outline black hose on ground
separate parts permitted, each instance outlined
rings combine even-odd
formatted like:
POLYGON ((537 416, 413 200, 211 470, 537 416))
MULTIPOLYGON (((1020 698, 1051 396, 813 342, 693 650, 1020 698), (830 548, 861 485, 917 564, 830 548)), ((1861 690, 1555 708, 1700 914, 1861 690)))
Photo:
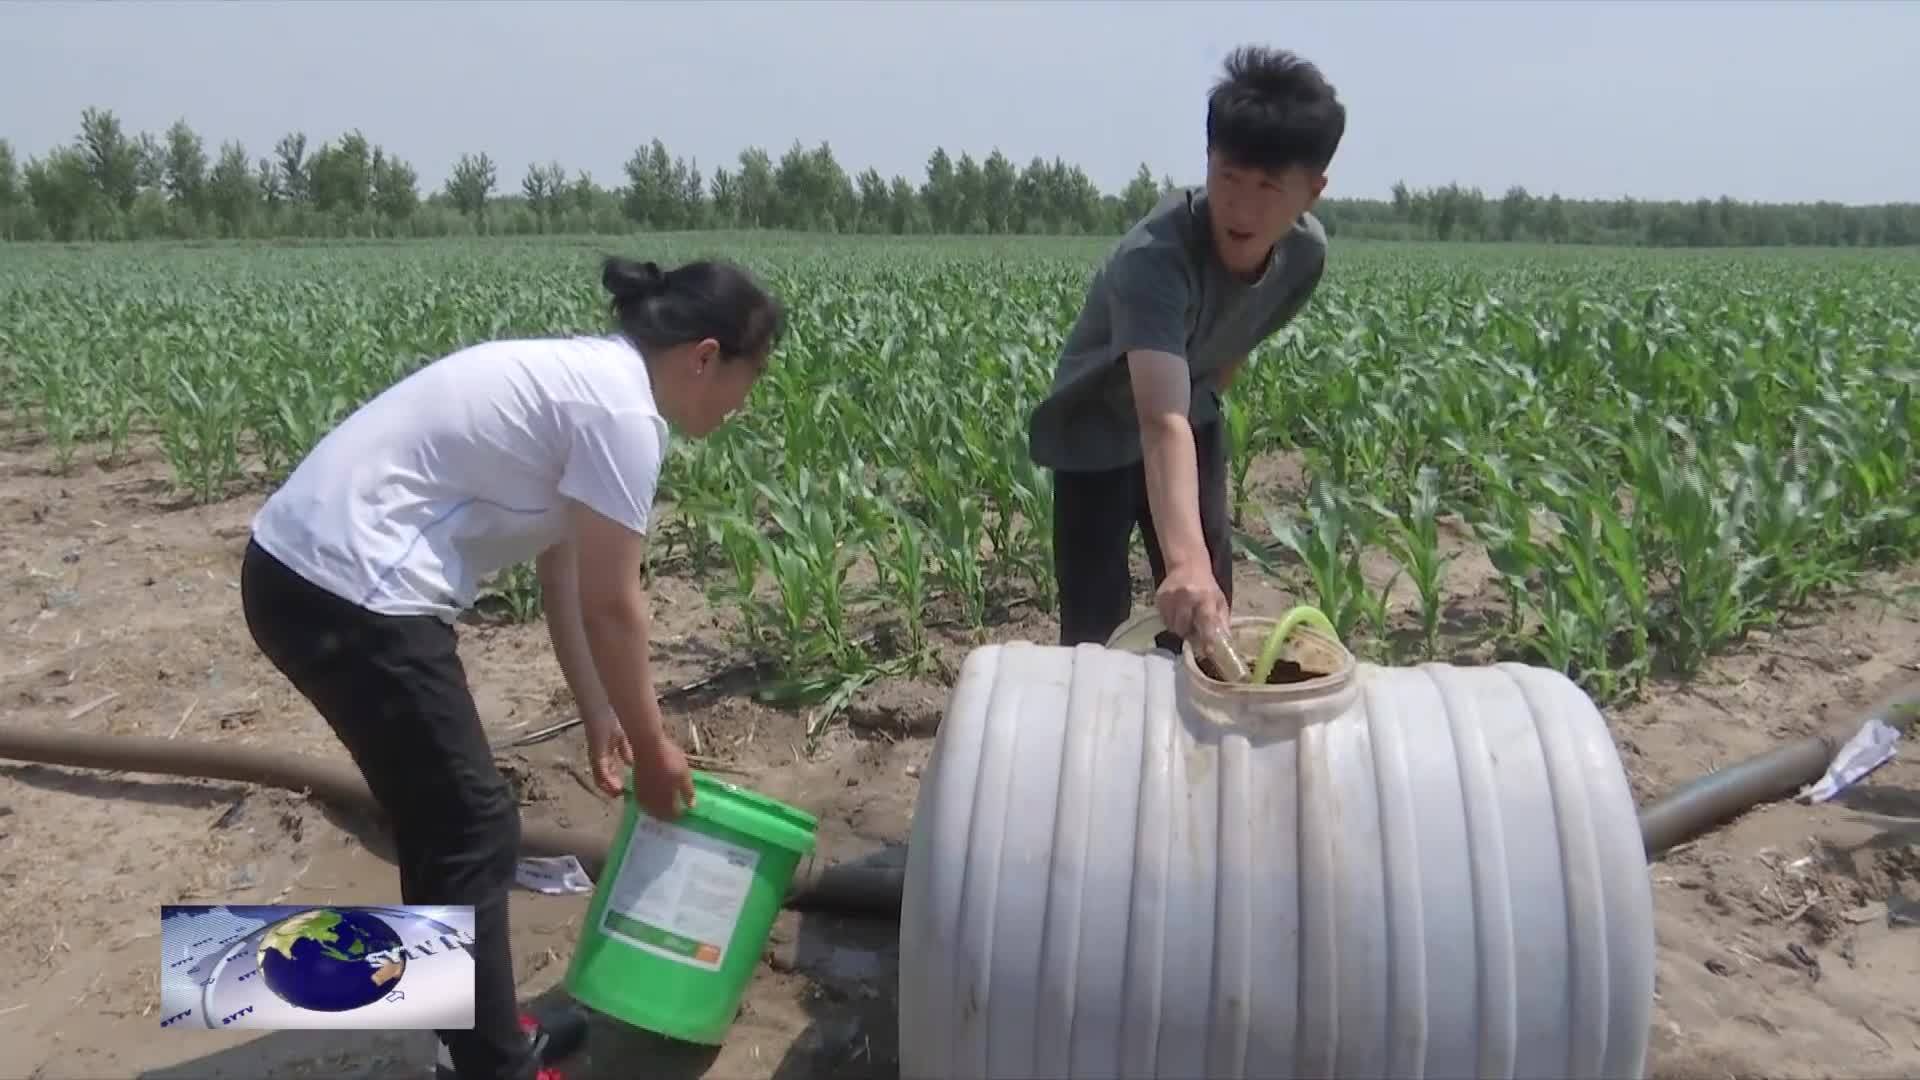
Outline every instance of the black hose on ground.
MULTIPOLYGON (((309 793, 327 802, 381 815, 361 777, 344 763, 249 748, 139 736, 102 736, 0 727, 0 758, 59 765, 248 782, 309 793)), ((1757 805, 1790 795, 1823 775, 1840 743, 1830 736, 1813 736, 1702 776, 1645 807, 1639 815, 1645 850, 1650 861, 1757 805)), ((897 851, 844 863, 809 856, 798 868, 784 903, 788 908, 897 919, 906 871, 897 851)), ((527 822, 523 827, 522 853, 530 856, 573 854, 591 875, 599 876, 610 840, 590 833, 527 822)))
POLYGON ((1825 773, 1840 743, 1826 735, 1808 737, 1701 776, 1641 809, 1639 819, 1647 859, 1654 861, 1675 847, 1702 834, 1757 805, 1790 796, 1825 773))
POLYGON ((1877 719, 1903 733, 1911 731, 1920 716, 1920 686, 1909 682, 1880 698, 1846 729, 1829 729, 1832 733, 1811 736, 1701 776, 1643 808, 1639 815, 1644 847, 1650 861, 1759 804, 1791 796, 1822 777, 1843 745, 1866 723, 1877 719))
MULTIPOLYGON (((134 735, 94 735, 0 726, 0 759, 107 770, 243 782, 303 792, 336 806, 362 812, 383 823, 384 817, 359 773, 345 762, 247 747, 134 735)), ((882 852, 872 858, 838 863, 810 856, 798 867, 784 903, 789 908, 870 916, 897 916, 904 868, 882 852)), ((574 855, 596 879, 603 868, 611 837, 585 831, 529 822, 523 824, 521 854, 528 856, 574 855)))

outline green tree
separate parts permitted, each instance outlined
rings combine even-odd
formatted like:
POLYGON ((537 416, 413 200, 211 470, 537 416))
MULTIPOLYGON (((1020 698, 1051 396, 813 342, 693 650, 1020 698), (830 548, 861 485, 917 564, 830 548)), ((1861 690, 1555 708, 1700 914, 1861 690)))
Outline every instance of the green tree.
POLYGON ((235 140, 222 143, 220 155, 206 181, 205 201, 227 237, 246 236, 263 202, 262 192, 243 145, 235 140))
POLYGON ((462 214, 471 217, 483 217, 487 207, 487 200, 497 184, 497 167, 488 154, 484 152, 477 155, 462 153, 456 162, 445 185, 445 192, 450 203, 462 214))
POLYGON ((1152 211, 1161 195, 1148 163, 1142 162, 1133 178, 1120 195, 1121 212, 1129 226, 1152 211))
POLYGON ((106 199, 97 186, 94 164, 86 152, 78 148, 62 147, 52 151, 45 158, 31 160, 24 171, 24 185, 41 222, 53 239, 65 242, 86 239, 91 230, 99 208, 97 201, 106 199))
POLYGON ((208 211, 208 158, 201 139, 182 117, 168 129, 164 161, 164 183, 170 200, 177 209, 196 220, 208 211))
POLYGON ((122 212, 130 211, 139 188, 143 164, 147 157, 135 142, 127 137, 117 116, 110 110, 88 108, 83 113, 77 144, 82 162, 95 190, 122 212))
POLYGON ((921 189, 921 200, 924 204, 931 231, 938 233, 951 233, 958 230, 955 218, 959 202, 959 194, 956 188, 954 165, 943 147, 936 147, 929 158, 926 169, 926 179, 921 189))
POLYGON ((396 155, 385 155, 372 175, 372 204, 375 211, 388 222, 396 226, 409 220, 415 212, 419 202, 417 170, 396 155))
POLYGON ((0 240, 13 240, 19 238, 19 226, 24 214, 26 193, 12 146, 8 140, 0 137, 0 240))

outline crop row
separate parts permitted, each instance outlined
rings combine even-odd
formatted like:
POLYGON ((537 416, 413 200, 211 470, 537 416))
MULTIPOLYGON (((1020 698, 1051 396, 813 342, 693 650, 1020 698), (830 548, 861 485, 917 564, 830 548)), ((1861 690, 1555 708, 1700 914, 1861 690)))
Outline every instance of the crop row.
MULTIPOLYGON (((1443 577, 1463 532, 1493 564, 1502 613, 1489 632, 1498 651, 1566 669, 1603 700, 1632 691, 1657 671, 1690 672, 1716 649, 1869 568, 1920 551, 1920 348, 1915 318, 1920 277, 1910 260, 1850 256, 1515 252, 1385 245, 1342 249, 1307 317, 1262 349, 1229 398, 1235 494, 1245 555, 1295 584, 1364 652, 1391 660, 1443 655, 1449 605, 1443 577), (1293 454, 1307 479, 1299 490, 1256 485, 1256 459, 1293 454), (1416 600, 1399 612, 1361 553, 1385 552, 1416 600)), ((813 243, 770 239, 733 253, 765 273, 789 304, 794 331, 744 417, 705 442, 678 442, 662 489, 673 508, 651 554, 657 572, 690 572, 737 615, 741 647, 778 662, 798 699, 816 699, 925 660, 929 617, 983 629, 1012 597, 1052 600, 1049 478, 1025 458, 1025 424, 1100 248, 1093 244, 813 243)), ((184 490, 211 501, 280 474, 350 409, 422 362, 482 337, 600 331, 605 325, 589 247, 499 242, 401 247, 28 252, 0 258, 0 394, 46 436, 62 468, 85 448, 111 457, 152 431, 184 490)), ((502 602, 523 615, 539 606, 524 567, 502 583, 502 602)))

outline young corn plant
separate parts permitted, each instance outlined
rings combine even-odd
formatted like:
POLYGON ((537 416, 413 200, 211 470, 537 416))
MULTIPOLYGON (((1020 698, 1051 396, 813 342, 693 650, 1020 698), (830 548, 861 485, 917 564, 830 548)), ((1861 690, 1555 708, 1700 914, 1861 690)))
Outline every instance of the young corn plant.
MULTIPOLYGON (((1397 574, 1383 585, 1377 593, 1371 592, 1361 568, 1361 554, 1370 538, 1366 525, 1347 495, 1316 477, 1310 484, 1305 522, 1282 512, 1269 510, 1264 517, 1277 542, 1297 555, 1307 567, 1315 585, 1318 607, 1329 618, 1342 642, 1352 639, 1363 618, 1379 641, 1386 639, 1387 599, 1397 574)), ((1253 548, 1248 551, 1262 567, 1272 572, 1275 565, 1270 553, 1253 548)))
POLYGON ((960 426, 960 440, 949 450, 959 470, 974 477, 976 490, 981 494, 981 529, 987 550, 982 590, 990 592, 992 577, 1010 577, 1022 561, 1020 547, 1021 521, 1016 511, 1019 501, 1015 462, 1027 459, 1024 453, 1008 453, 1014 449, 1002 433, 989 430, 977 416, 964 420, 960 426))
MULTIPOLYGON (((1546 659, 1598 689, 1631 690, 1648 658, 1685 669, 1777 613, 1839 586, 1880 587, 1867 572, 1920 553, 1920 419, 1913 404, 1920 368, 1913 261, 1861 253, 1691 253, 1394 248, 1353 255, 1312 306, 1241 372, 1227 398, 1232 497, 1243 517, 1263 452, 1300 450, 1309 474, 1345 496, 1308 498, 1287 543, 1251 545, 1259 559, 1298 550, 1324 602, 1352 632, 1384 629, 1384 598, 1358 573, 1360 548, 1390 548, 1420 595, 1420 639, 1430 653, 1438 571, 1416 503, 1437 489, 1487 547, 1509 613, 1500 648, 1546 659)), ((788 301, 791 331, 742 415, 705 441, 675 441, 649 573, 686 574, 738 613, 742 648, 812 685, 813 728, 885 665, 866 644, 873 622, 951 605, 976 628, 1015 589, 1052 601, 1049 475, 1025 458, 1023 419, 1050 387, 1055 357, 1101 247, 1089 241, 949 238, 892 242, 766 235, 745 254, 788 301), (878 538, 867 506, 876 492, 903 515, 878 538), (874 562, 876 595, 847 561, 874 562)), ((490 239, 405 245, 96 250, 0 245, 0 417, 53 466, 70 465, 101 441, 111 461, 156 436, 177 487, 218 499, 244 467, 278 477, 350 410, 433 358, 493 336, 607 332, 606 309, 588 257, 573 243, 490 239)), ((663 259, 694 244, 659 235, 648 246, 663 259)))
POLYGON ((671 473, 663 477, 662 488, 673 493, 673 512, 658 524, 661 563, 670 563, 677 555, 685 557, 693 575, 700 578, 730 558, 724 547, 728 520, 746 521, 756 517, 758 492, 750 480, 758 463, 749 444, 717 435, 698 447, 679 442, 667 466, 671 473))
POLYGON ((728 606, 734 609, 739 618, 737 643, 751 656, 760 656, 780 648, 780 612, 759 595, 764 537, 747 513, 717 513, 707 519, 707 524, 719 532, 719 545, 727 571, 708 582, 707 595, 716 607, 728 606))
POLYGON ((1825 392, 1821 404, 1807 408, 1819 441, 1834 459, 1844 463, 1840 482, 1849 507, 1855 547, 1867 558, 1882 562, 1912 554, 1920 544, 1920 517, 1914 492, 1920 477, 1920 461, 1915 458, 1916 429, 1920 429, 1920 408, 1916 408, 1914 382, 1907 381, 1878 401, 1851 406, 1837 389, 1825 392))
POLYGON ((1836 477, 1841 464, 1825 453, 1811 448, 1797 431, 1790 446, 1778 453, 1768 453, 1752 443, 1737 443, 1733 450, 1737 468, 1754 496, 1747 517, 1744 543, 1765 561, 1755 580, 1755 586, 1775 608, 1794 609, 1802 605, 1815 591, 1842 586, 1853 579, 1860 560, 1845 552, 1844 535, 1849 531, 1841 506, 1842 488, 1836 477))
POLYGON ((107 441, 106 462, 116 464, 124 460, 130 445, 134 424, 144 416, 152 416, 145 397, 151 376, 145 371, 146 357, 137 355, 129 358, 125 366, 117 370, 95 371, 91 376, 95 384, 94 396, 103 422, 107 441))
POLYGON ((1249 505, 1248 490, 1250 471, 1259 450, 1268 440, 1272 429, 1270 418, 1242 397, 1226 396, 1222 403, 1223 422, 1228 439, 1231 520, 1237 528, 1243 523, 1245 509, 1249 505))
POLYGON ((476 604, 489 608, 497 608, 505 620, 514 624, 523 624, 537 620, 543 613, 542 597, 535 564, 528 562, 510 567, 496 576, 482 587, 476 604))
POLYGON ((1421 625, 1421 656, 1430 660, 1437 656, 1443 603, 1442 588, 1446 568, 1455 556, 1441 552, 1438 525, 1440 506, 1437 471, 1429 466, 1418 469, 1405 512, 1392 508, 1377 497, 1367 496, 1364 501, 1380 519, 1380 538, 1417 590, 1421 625))
POLYGON ((237 375, 230 371, 215 374, 211 369, 223 366, 219 360, 207 360, 197 373, 185 365, 173 372, 160 403, 160 438, 169 462, 198 503, 210 503, 241 475, 239 438, 242 428, 243 387, 237 375))
POLYGON ((1311 442, 1307 456, 1309 471, 1326 476, 1331 484, 1343 490, 1364 490, 1372 488, 1376 479, 1384 477, 1395 452, 1388 429, 1383 427, 1373 399, 1359 396, 1374 393, 1382 380, 1358 380, 1341 388, 1345 393, 1334 405, 1340 412, 1319 417, 1303 416, 1300 421, 1311 442))
POLYGON ((1033 463, 1025 454, 1015 455, 1011 495, 1014 512, 1019 515, 1021 526, 1014 548, 1007 560, 1010 571, 1020 579, 1030 591, 1034 603, 1045 609, 1053 607, 1056 595, 1052 522, 1052 477, 1049 471, 1033 463))
POLYGON ((863 538, 875 569, 876 581, 875 594, 884 606, 897 614, 906 632, 906 654, 909 658, 909 670, 914 673, 924 670, 929 653, 926 612, 931 595, 925 555, 924 529, 917 520, 891 503, 882 505, 876 502, 869 510, 863 538))
POLYGON ((1505 597, 1506 620, 1500 636, 1510 648, 1520 639, 1526 614, 1533 607, 1529 592, 1547 561, 1547 550, 1538 538, 1529 494, 1530 486, 1522 484, 1505 455, 1496 453, 1473 459, 1473 464, 1481 480, 1482 499, 1468 510, 1467 522, 1476 540, 1483 545, 1505 597))
POLYGON ((779 490, 763 482, 755 482, 779 531, 778 539, 757 533, 762 564, 770 571, 778 588, 780 624, 785 636, 783 662, 789 672, 799 673, 821 663, 835 671, 853 671, 865 666, 866 658, 857 641, 847 579, 858 552, 845 538, 829 506, 833 506, 827 485, 816 485, 810 472, 801 470, 797 491, 779 490))
POLYGON ((1648 592, 1632 530, 1622 524, 1610 491, 1595 483, 1581 484, 1559 469, 1549 469, 1536 480, 1542 504, 1558 525, 1555 534, 1542 547, 1542 591, 1553 600, 1554 609, 1540 611, 1551 635, 1558 635, 1559 659, 1596 698, 1609 701, 1638 686, 1648 672, 1649 656, 1645 630, 1649 604, 1648 592))
POLYGON ((1697 671, 1708 655, 1764 617, 1751 586, 1766 560, 1748 551, 1743 541, 1752 488, 1739 470, 1722 471, 1718 462, 1704 461, 1688 448, 1676 453, 1671 443, 1692 444, 1687 428, 1674 420, 1645 425, 1623 441, 1629 481, 1635 492, 1636 518, 1643 522, 1643 535, 1651 535, 1665 572, 1660 641, 1665 658, 1675 672, 1686 676, 1697 671))
POLYGON ((56 471, 63 475, 70 472, 90 416, 83 394, 85 383, 80 381, 77 357, 69 357, 64 363, 58 358, 47 360, 26 370, 25 379, 37 410, 36 423, 51 444, 56 471))
POLYGON ((272 400, 273 410, 260 437, 262 462, 271 477, 282 480, 298 463, 352 409, 347 395, 310 370, 296 369, 284 374, 282 391, 272 400))
POLYGON ((977 633, 985 630, 989 603, 988 582, 981 556, 986 530, 984 501, 972 491, 970 481, 952 473, 927 471, 918 475, 929 502, 926 538, 932 546, 933 580, 948 594, 960 603, 965 624, 977 633))

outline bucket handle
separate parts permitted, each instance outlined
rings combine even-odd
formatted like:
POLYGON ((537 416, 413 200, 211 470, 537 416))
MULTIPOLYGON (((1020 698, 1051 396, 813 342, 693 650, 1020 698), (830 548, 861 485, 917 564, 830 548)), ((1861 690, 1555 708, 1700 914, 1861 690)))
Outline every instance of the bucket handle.
POLYGON ((1155 609, 1149 608, 1125 622, 1112 633, 1106 643, 1106 648, 1135 653, 1145 653, 1152 650, 1156 638, 1166 630, 1166 625, 1155 609))
MULTIPOLYGON (((1338 644, 1339 638, 1336 629, 1324 613, 1314 605, 1302 604, 1294 607, 1283 615, 1267 638, 1250 675, 1250 681, 1256 685, 1263 684, 1271 672, 1287 639, 1300 624, 1311 621, 1338 644)), ((1107 643, 1107 648, 1139 653, 1149 652, 1158 635, 1166 630, 1165 622, 1154 609, 1148 609, 1124 623, 1111 634, 1107 643)))

